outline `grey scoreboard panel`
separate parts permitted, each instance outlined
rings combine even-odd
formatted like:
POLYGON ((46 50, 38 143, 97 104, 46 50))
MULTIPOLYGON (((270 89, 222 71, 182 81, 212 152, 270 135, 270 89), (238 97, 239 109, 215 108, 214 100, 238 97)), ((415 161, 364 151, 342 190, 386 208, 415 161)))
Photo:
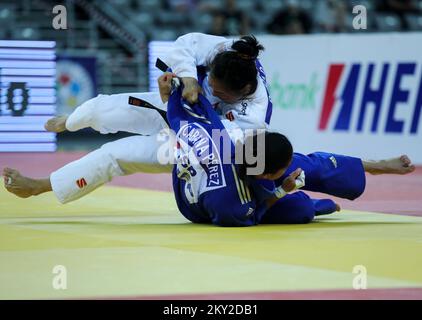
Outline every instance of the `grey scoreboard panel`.
POLYGON ((56 65, 55 42, 51 41, 0 41, 0 152, 50 152, 56 150, 56 134, 44 131, 44 122, 56 113, 56 65))

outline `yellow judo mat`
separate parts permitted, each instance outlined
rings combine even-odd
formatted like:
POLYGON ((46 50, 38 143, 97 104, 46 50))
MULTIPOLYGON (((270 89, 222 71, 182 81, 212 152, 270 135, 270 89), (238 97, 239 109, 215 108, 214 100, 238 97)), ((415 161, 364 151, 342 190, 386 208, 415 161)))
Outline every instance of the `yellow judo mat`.
POLYGON ((26 299, 136 297, 185 294, 294 291, 299 290, 351 289, 357 274, 353 273, 355 266, 364 266, 367 271, 367 288, 409 288, 422 287, 422 217, 347 211, 319 218, 309 225, 264 225, 247 228, 226 228, 191 224, 178 213, 172 193, 115 187, 105 187, 74 203, 61 206, 52 194, 22 200, 8 193, 0 186, 0 299, 26 299), (59 274, 66 279, 59 288, 54 284, 59 274))

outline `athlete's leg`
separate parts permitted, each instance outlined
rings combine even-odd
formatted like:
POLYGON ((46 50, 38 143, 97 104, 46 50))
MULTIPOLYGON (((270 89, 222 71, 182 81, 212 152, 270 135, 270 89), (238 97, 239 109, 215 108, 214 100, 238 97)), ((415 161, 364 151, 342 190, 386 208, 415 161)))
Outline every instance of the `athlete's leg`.
POLYGON ((143 107, 134 106, 129 104, 129 97, 132 96, 146 101, 160 109, 165 109, 165 106, 161 100, 159 93, 123 93, 125 94, 105 95, 100 95, 83 103, 83 104, 76 108, 74 112, 68 116, 55 117, 47 121, 45 127, 47 131, 60 132, 67 130, 74 131, 90 127, 103 134, 123 131, 147 135, 156 133, 167 126, 163 118, 157 111, 143 107))
POLYGON ((329 199, 317 200, 312 199, 304 193, 299 191, 288 195, 277 201, 263 216, 260 222, 262 224, 305 224, 311 222, 315 216, 332 213, 339 210, 339 207, 336 203, 329 199))
POLYGON ((302 168, 305 173, 305 186, 300 189, 305 190, 324 193, 338 197, 352 200, 358 197, 364 192, 366 183, 364 168, 362 162, 359 158, 349 157, 330 153, 317 152, 307 155, 295 153, 291 164, 283 177, 276 182, 277 185, 282 183, 285 177, 297 168, 302 168))
POLYGON ((360 196, 364 192, 366 183, 365 172, 376 174, 393 174, 391 173, 405 174, 414 171, 414 167, 407 156, 403 156, 395 159, 376 161, 364 161, 359 158, 352 157, 330 153, 317 152, 307 155, 295 153, 292 163, 282 178, 277 181, 279 185, 285 177, 297 168, 302 168, 305 172, 305 186, 301 189, 312 191, 325 193, 342 198, 353 200, 360 196))
MULTIPOLYGON (((160 148, 163 148, 162 154, 165 154, 168 142, 159 141, 158 135, 152 136, 135 136, 122 139, 105 144, 100 148, 88 154, 80 159, 70 163, 51 174, 49 179, 33 179, 20 175, 17 171, 9 169, 5 169, 5 186, 7 190, 21 197, 28 197, 32 195, 37 195, 46 192, 53 191, 60 202, 65 203, 75 200, 91 192, 105 183, 109 182, 113 177, 127 175, 139 172, 149 172, 154 173, 171 172, 172 164, 160 164, 158 157, 160 148)), ((170 153, 167 157, 171 157, 170 153)))

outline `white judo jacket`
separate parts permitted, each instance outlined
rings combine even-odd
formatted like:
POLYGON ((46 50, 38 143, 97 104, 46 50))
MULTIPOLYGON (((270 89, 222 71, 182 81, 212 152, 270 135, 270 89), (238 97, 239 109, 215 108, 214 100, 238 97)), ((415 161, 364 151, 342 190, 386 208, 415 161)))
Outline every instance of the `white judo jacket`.
MULTIPOLYGON (((258 60, 257 64, 258 74, 257 76, 258 84, 256 91, 242 100, 235 103, 225 103, 218 98, 212 95, 212 91, 208 83, 208 77, 205 78, 202 86, 205 97, 209 100, 224 121, 227 127, 227 121, 232 122, 242 130, 249 129, 267 129, 271 115, 272 109, 272 105, 266 84, 266 80, 264 71, 258 60)), ((162 59, 172 70, 178 77, 188 77, 197 78, 197 66, 208 66, 215 56, 220 52, 230 50, 233 41, 223 37, 215 36, 199 33, 190 33, 180 37, 175 41, 173 49, 165 56, 162 59)))

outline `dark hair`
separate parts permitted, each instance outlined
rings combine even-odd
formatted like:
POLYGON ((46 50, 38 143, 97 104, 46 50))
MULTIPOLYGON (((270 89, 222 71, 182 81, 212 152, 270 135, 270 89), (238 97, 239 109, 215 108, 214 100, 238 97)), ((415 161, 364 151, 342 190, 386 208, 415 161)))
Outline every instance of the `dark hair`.
POLYGON ((265 161, 265 166, 263 174, 273 174, 283 168, 286 168, 289 164, 293 156, 293 147, 287 137, 280 133, 274 132, 265 132, 247 136, 241 150, 243 153, 243 163, 238 166, 239 175, 243 180, 247 174, 247 168, 252 168, 257 167, 257 163, 246 163, 246 148, 252 148, 252 153, 253 157, 257 157, 258 149, 258 135, 264 134, 265 147, 264 151, 265 161))
POLYGON ((223 85, 231 91, 236 93, 244 89, 247 85, 251 85, 251 90, 247 95, 251 94, 256 91, 257 85, 257 71, 255 62, 261 50, 265 49, 252 34, 247 36, 243 36, 241 39, 234 42, 231 47, 234 51, 225 51, 218 53, 211 63, 210 65, 211 71, 211 75, 219 81, 221 81, 223 85))

